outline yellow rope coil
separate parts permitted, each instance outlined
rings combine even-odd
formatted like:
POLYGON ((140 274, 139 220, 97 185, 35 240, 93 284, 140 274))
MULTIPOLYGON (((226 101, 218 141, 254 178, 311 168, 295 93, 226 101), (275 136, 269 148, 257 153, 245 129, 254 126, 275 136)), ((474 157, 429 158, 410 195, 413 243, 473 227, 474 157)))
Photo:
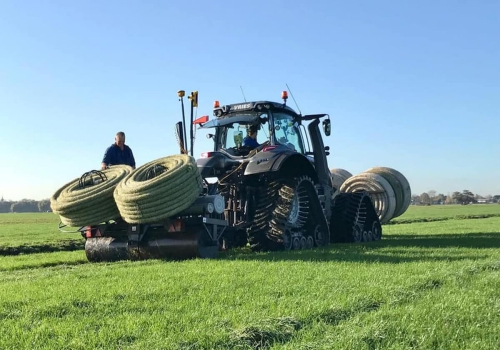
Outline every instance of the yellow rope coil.
POLYGON ((133 171, 132 167, 125 165, 116 165, 102 171, 107 179, 93 185, 80 188, 80 178, 75 179, 62 186, 54 193, 50 199, 50 204, 52 211, 60 217, 61 221, 64 225, 76 227, 78 226, 93 225, 118 218, 120 215, 113 196, 113 192, 118 183, 133 171))
POLYGON ((127 223, 146 223, 164 220, 188 208, 202 192, 202 180, 195 159, 188 155, 183 154, 168 156, 146 163, 124 178, 114 189, 114 198, 121 216, 127 223), (159 175, 151 176, 153 167, 161 168, 159 175))

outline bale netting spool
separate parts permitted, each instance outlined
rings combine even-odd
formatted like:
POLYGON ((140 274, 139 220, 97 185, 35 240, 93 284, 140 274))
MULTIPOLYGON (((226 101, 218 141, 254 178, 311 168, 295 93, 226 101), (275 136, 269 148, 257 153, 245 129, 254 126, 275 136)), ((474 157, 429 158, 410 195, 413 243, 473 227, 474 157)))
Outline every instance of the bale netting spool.
POLYGON ((342 185, 348 178, 352 177, 351 173, 344 169, 338 168, 331 168, 330 171, 332 182, 333 187, 335 187, 339 191, 342 185))
POLYGON ((386 167, 373 167, 365 171, 365 173, 374 173, 379 175, 385 178, 391 185, 395 193, 396 199, 396 208, 394 213, 393 218, 400 216, 405 213, 409 206, 411 202, 411 190, 410 185, 407 179, 398 171, 392 168, 386 167))
POLYGON ((195 159, 188 155, 182 154, 168 156, 149 162, 138 168, 119 183, 114 192, 114 197, 121 216, 128 223, 149 223, 164 220, 188 208, 202 192, 202 180, 195 159))
POLYGON ((114 165, 102 171, 93 170, 84 174, 80 177, 71 181, 64 185, 55 192, 50 199, 50 206, 53 212, 59 216, 62 224, 74 227, 94 225, 121 217, 115 203, 113 193, 118 183, 133 171, 133 168, 127 165, 114 165))
POLYGON ((381 224, 386 223, 392 219, 396 208, 396 200, 394 191, 391 186, 390 183, 381 176, 373 173, 361 173, 347 179, 343 184, 339 192, 344 192, 348 193, 365 191, 369 193, 381 224))

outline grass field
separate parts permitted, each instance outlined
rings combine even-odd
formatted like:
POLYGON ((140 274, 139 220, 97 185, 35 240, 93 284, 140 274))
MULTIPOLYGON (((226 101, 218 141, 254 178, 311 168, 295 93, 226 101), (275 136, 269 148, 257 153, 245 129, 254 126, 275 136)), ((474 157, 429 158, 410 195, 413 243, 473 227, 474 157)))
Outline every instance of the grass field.
POLYGON ((79 234, 61 233, 57 230, 58 218, 53 214, 0 214, 0 349, 499 349, 500 338, 500 205, 412 207, 392 224, 384 226, 384 240, 365 244, 332 245, 325 249, 305 252, 257 254, 243 250, 225 253, 215 260, 192 260, 180 262, 152 261, 88 264, 83 251, 83 240, 79 234))

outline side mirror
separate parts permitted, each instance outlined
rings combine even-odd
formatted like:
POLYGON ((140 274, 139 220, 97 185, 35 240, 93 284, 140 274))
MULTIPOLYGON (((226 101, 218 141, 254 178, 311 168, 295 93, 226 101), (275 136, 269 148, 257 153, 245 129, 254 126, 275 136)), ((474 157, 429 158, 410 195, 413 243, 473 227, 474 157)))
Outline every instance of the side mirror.
POLYGON ((215 135, 214 134, 210 134, 210 133, 206 135, 207 139, 212 139, 215 135))
POLYGON ((330 136, 331 132, 331 123, 330 119, 326 119, 322 122, 323 126, 323 129, 326 136, 330 136))

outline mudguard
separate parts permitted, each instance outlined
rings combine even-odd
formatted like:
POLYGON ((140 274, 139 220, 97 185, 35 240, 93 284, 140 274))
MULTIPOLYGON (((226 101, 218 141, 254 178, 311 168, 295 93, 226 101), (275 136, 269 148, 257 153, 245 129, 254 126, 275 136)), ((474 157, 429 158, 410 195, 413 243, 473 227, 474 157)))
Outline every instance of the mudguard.
POLYGON ((310 159, 302 154, 295 152, 284 146, 279 146, 274 149, 266 152, 261 152, 254 156, 249 162, 245 170, 244 175, 251 175, 270 172, 276 172, 282 170, 285 166, 294 172, 311 176, 316 179, 314 168, 310 159))
POLYGON ((196 160, 197 166, 202 178, 215 177, 219 171, 223 171, 235 165, 239 164, 239 161, 234 160, 220 152, 212 152, 210 157, 206 158, 200 158, 196 160))

